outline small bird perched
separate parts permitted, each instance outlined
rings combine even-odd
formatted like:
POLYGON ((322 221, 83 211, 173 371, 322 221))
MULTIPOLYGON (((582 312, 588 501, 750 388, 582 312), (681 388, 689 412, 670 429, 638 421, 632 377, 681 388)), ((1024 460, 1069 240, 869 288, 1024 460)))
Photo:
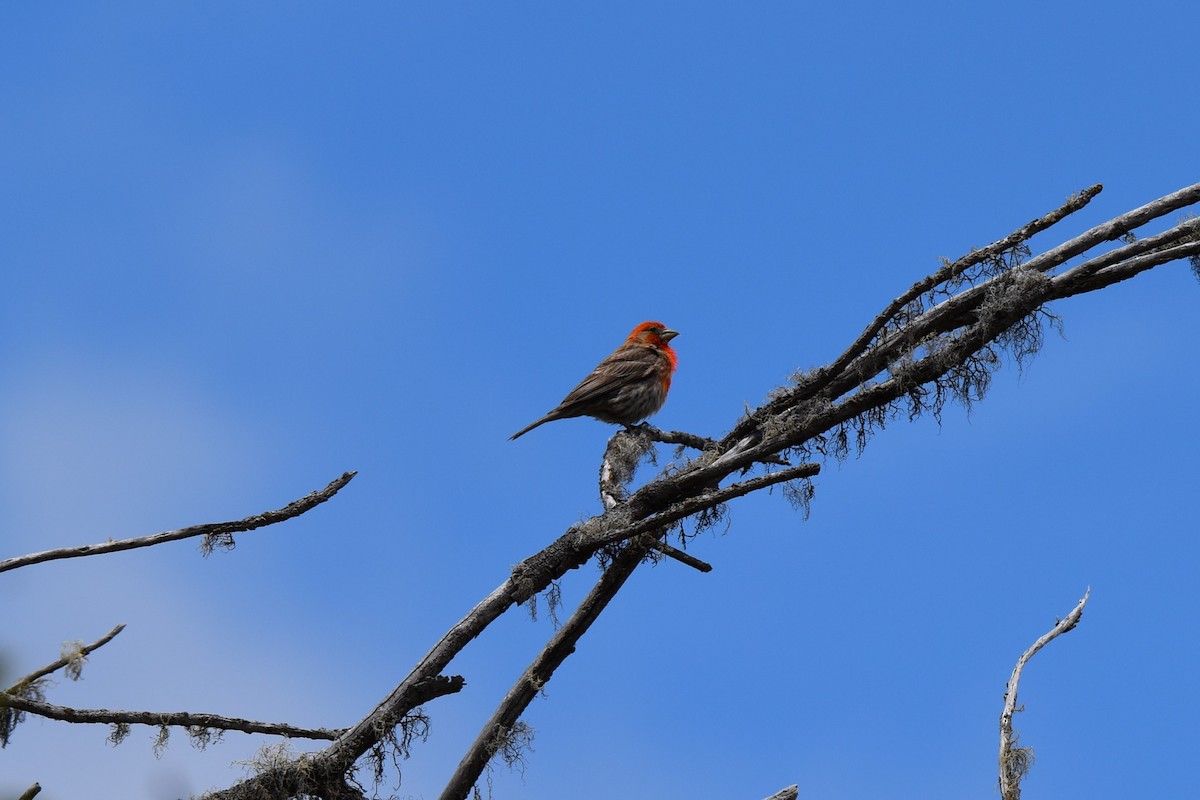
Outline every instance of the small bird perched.
POLYGON ((656 321, 647 321, 638 325, 619 348, 607 357, 549 413, 511 436, 512 441, 544 423, 560 419, 589 415, 604 422, 632 426, 657 412, 665 402, 677 362, 677 356, 667 342, 679 334, 656 321))

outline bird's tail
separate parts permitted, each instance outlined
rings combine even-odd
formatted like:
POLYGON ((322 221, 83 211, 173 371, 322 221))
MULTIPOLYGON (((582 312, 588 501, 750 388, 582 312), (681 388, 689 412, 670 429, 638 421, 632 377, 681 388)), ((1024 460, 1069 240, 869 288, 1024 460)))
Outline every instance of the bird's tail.
POLYGON ((541 425, 558 418, 553 415, 546 415, 527 426, 510 436, 510 441, 516 439, 541 425))

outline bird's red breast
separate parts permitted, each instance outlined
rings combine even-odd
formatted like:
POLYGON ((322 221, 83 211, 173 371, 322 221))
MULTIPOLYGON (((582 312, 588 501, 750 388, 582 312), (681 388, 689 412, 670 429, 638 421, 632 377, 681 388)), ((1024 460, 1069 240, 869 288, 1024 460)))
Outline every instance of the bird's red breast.
POLYGON ((657 321, 647 321, 637 325, 626 340, 626 345, 638 345, 654 347, 664 353, 668 358, 670 367, 660 379, 665 390, 669 388, 672 374, 677 367, 678 361, 676 353, 669 345, 669 341, 679 334, 657 321))

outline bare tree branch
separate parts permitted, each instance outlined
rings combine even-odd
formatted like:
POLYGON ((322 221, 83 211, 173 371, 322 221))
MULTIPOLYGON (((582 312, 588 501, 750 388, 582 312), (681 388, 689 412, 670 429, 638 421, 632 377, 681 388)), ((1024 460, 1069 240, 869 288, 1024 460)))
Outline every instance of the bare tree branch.
POLYGON ((220 537, 227 537, 234 533, 248 531, 275 524, 301 515, 331 498, 358 473, 352 471, 345 473, 322 489, 314 492, 279 509, 251 516, 238 521, 202 524, 180 529, 167 531, 143 537, 115 540, 97 544, 62 548, 6 559, 0 562, 0 572, 53 560, 102 554, 150 546, 197 536, 205 536, 210 550, 214 544, 221 545, 220 537))
POLYGON ((657 442, 680 445, 701 451, 708 450, 716 444, 715 440, 683 431, 663 431, 647 423, 643 423, 639 428, 645 429, 650 438, 657 442))
POLYGON ((712 565, 672 546, 663 542, 656 542, 651 545, 651 549, 657 551, 666 556, 695 569, 703 573, 711 572, 713 569, 712 565))
POLYGON ((124 624, 118 626, 92 644, 84 646, 81 642, 63 643, 62 658, 21 678, 0 694, 0 749, 7 746, 14 730, 24 719, 25 711, 4 702, 5 698, 13 697, 39 704, 45 700, 45 691, 49 675, 65 667, 67 677, 73 680, 79 680, 87 655, 106 644, 124 629, 124 624))
MULTIPOLYGON (((61 659, 26 676, 0 695, 0 747, 6 746, 13 731, 25 713, 71 722, 125 725, 136 723, 163 726, 180 726, 195 729, 239 730, 249 733, 273 733, 302 738, 334 739, 340 731, 312 730, 284 724, 265 723, 207 714, 72 709, 44 702, 42 679, 57 670, 66 667, 70 677, 76 678, 87 655, 113 639, 125 627, 121 625, 95 643, 64 654, 61 659)), ((46 561, 112 552, 148 546, 195 536, 204 536, 206 545, 221 544, 221 537, 278 523, 303 514, 332 497, 357 474, 349 471, 326 486, 280 509, 252 516, 239 521, 198 525, 148 536, 79 547, 56 549, 0 561, 0 572, 46 561)))
POLYGON ((1035 641, 1033 645, 1019 657, 1006 687, 1005 700, 1000 722, 999 779, 1002 800, 1020 800, 1020 782, 1032 763, 1032 750, 1017 746, 1018 736, 1014 733, 1012 723, 1014 714, 1020 710, 1017 706, 1018 684, 1023 670, 1028 661, 1049 642, 1060 635, 1074 629, 1080 620, 1090 593, 1090 587, 1077 605, 1067 616, 1057 622, 1053 628, 1035 641))
POLYGON ((343 730, 303 728, 283 723, 268 723, 207 713, 127 711, 98 709, 94 710, 69 708, 9 694, 0 694, 0 707, 10 708, 51 719, 75 723, 123 725, 138 724, 160 727, 164 726, 279 735, 295 738, 334 740, 343 730))
MULTIPOLYGON (((579 640, 651 550, 656 550, 704 572, 711 571, 711 566, 660 541, 667 529, 661 528, 655 532, 630 541, 614 558, 599 580, 565 624, 559 628, 543 650, 514 685, 480 732, 443 791, 441 800, 462 800, 476 783, 492 758, 498 754, 511 763, 521 758, 522 732, 517 729, 518 720, 538 692, 542 690, 556 670, 574 650, 579 640)), ((606 509, 612 509, 628 496, 624 485, 631 479, 640 458, 651 450, 651 441, 663 441, 662 432, 647 425, 617 432, 608 442, 600 471, 600 496, 606 509)))
POLYGON ((1150 202, 1091 229, 1059 246, 1048 251, 1037 259, 1032 260, 1028 265, 1043 271, 1065 263, 1069 259, 1081 254, 1100 244, 1117 239, 1152 221, 1175 211, 1200 202, 1200 182, 1150 202))
MULTIPOLYGON (((1139 253, 1138 247, 1119 249, 1113 258, 1128 260, 1112 266, 1113 273, 1106 282, 1086 283, 1077 275, 1058 283, 1051 281, 1039 284, 1023 277, 1033 272, 1044 273, 1099 244, 1121 236, 1146 223, 1200 200, 1200 184, 1196 184, 1122 215, 1023 263, 1018 252, 996 254, 1001 243, 1020 238, 1019 231, 983 250, 996 256, 979 275, 955 275, 954 282, 968 278, 970 287, 953 295, 954 281, 927 296, 943 296, 948 299, 923 312, 918 294, 913 289, 893 302, 864 333, 867 343, 857 342, 833 364, 807 375, 793 388, 778 392, 771 400, 739 423, 722 442, 722 448, 741 447, 737 461, 750 462, 778 448, 748 447, 745 441, 761 443, 765 432, 794 420, 795 412, 815 412, 849 392, 862 389, 865 382, 884 371, 911 361, 911 354, 954 332, 979 343, 963 355, 963 361, 1048 301, 1099 288, 1147 268, 1196 255, 1192 223, 1183 224, 1154 239, 1159 250, 1135 264, 1129 257, 1139 253), (998 295, 1010 302, 1008 319, 981 318, 981 310, 993 306, 998 295), (1168 243, 1190 241, 1184 248, 1166 252, 1168 243), (1014 297, 1013 287, 1020 289, 1021 298, 1014 297)), ((805 441, 810 430, 817 434, 828 428, 820 415, 814 415, 790 442, 780 443, 785 447, 805 441)), ((920 382, 931 380, 957 365, 948 363, 943 368, 918 377, 920 382)), ((930 278, 956 271, 945 268, 930 278)), ((914 289, 928 285, 927 280, 914 285, 914 289)), ((896 396, 902 395, 907 386, 902 386, 896 396)), ((1069 204, 1048 217, 1068 209, 1069 204)))
POLYGON ((124 630, 125 624, 119 624, 107 634, 91 644, 71 649, 63 648, 66 652, 63 657, 21 678, 2 693, 11 694, 21 694, 21 688, 51 674, 56 671, 65 667, 70 667, 68 674, 73 680, 78 678, 84 661, 89 654, 108 643, 124 630))
POLYGON ((1189 242, 1131 258, 1116 264, 1091 272, 1067 273, 1055 279, 1053 283, 1057 290, 1054 299, 1092 291, 1129 279, 1144 271, 1163 264, 1200 255, 1200 242, 1189 242))
MULTIPOLYGON (((627 539, 660 528, 721 504, 761 489, 790 481, 812 477, 820 472, 820 464, 805 463, 771 473, 767 473, 723 488, 710 490, 694 495, 686 500, 668 507, 660 513, 644 518, 633 524, 607 531, 595 537, 581 535, 581 543, 588 547, 598 547, 627 539)), ((696 474, 704 474, 704 470, 697 470, 696 474)))
MULTIPOLYGON (((1067 216, 1085 207, 1103 188, 1101 184, 1096 184, 1074 196, 1058 209, 1030 222, 1003 238, 979 250, 975 250, 919 281, 891 302, 867 327, 851 345, 828 367, 822 372, 829 376, 836 376, 867 350, 868 346, 888 325, 896 320, 898 314, 911 303, 937 286, 961 275, 968 269, 982 262, 996 257, 1024 243, 1038 233, 1050 228, 1067 216)), ((823 387, 818 383, 813 388, 818 391, 823 387)))
POLYGON ((656 540, 648 536, 629 543, 613 561, 567 622, 559 629, 506 695, 464 756, 441 795, 441 800, 464 800, 490 760, 498 752, 506 752, 518 719, 556 670, 575 649, 576 644, 644 559, 656 540))
POLYGON ((466 684, 461 676, 435 676, 431 678, 403 683, 363 721, 345 731, 323 752, 301 756, 302 761, 286 763, 265 771, 232 787, 206 795, 206 800, 249 800, 264 797, 290 797, 300 795, 339 798, 348 772, 353 768, 355 761, 373 747, 388 739, 394 727, 403 723, 408 711, 435 698, 460 691, 466 684), (373 731, 363 729, 367 720, 378 721, 381 727, 373 731), (275 793, 275 787, 285 787, 285 793, 275 793))
POLYGON ((21 794, 18 800, 31 800, 39 794, 42 788, 39 783, 35 783, 21 794))
POLYGON ((791 785, 793 786, 786 787, 775 794, 765 799, 766 800, 797 800, 798 796, 799 796, 798 785, 791 785))
MULTIPOLYGON (((600 470, 600 498, 606 510, 612 509, 629 496, 625 486, 631 479, 642 457, 653 452, 652 441, 666 442, 670 440, 691 439, 712 446, 714 441, 675 432, 666 434, 648 425, 643 425, 619 431, 608 441, 600 470)), ((703 572, 711 572, 712 566, 662 541, 656 541, 651 548, 672 559, 703 572)))
POLYGON ((1115 249, 1069 269, 1061 274, 1057 280, 1063 283, 1068 283, 1136 256, 1193 240, 1200 230, 1200 217, 1186 220, 1166 231, 1156 235, 1137 239, 1123 247, 1115 249))

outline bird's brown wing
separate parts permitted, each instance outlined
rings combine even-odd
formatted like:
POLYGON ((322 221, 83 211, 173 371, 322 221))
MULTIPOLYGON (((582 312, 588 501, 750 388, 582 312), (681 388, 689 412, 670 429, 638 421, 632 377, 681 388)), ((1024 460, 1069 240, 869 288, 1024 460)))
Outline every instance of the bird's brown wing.
MULTIPOLYGON (((541 425, 554 420, 580 416, 592 416, 603 421, 620 424, 628 421, 631 416, 640 418, 637 410, 645 405, 645 399, 638 394, 659 382, 662 371, 670 366, 664 363, 667 356, 655 348, 642 345, 626 345, 615 351, 606 358, 549 413, 512 435, 509 439, 515 439, 541 425)), ((654 409, 661 405, 661 395, 654 409)))
POLYGON ((598 409, 613 403, 624 389, 653 380, 662 368, 662 356, 655 348, 642 346, 626 346, 615 351, 606 358, 565 397, 552 413, 558 418, 593 414, 598 409))

